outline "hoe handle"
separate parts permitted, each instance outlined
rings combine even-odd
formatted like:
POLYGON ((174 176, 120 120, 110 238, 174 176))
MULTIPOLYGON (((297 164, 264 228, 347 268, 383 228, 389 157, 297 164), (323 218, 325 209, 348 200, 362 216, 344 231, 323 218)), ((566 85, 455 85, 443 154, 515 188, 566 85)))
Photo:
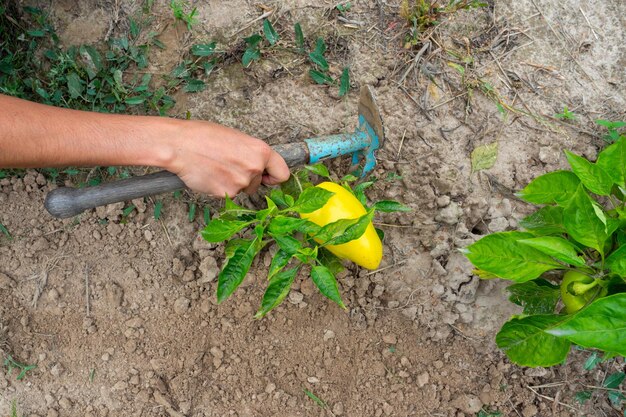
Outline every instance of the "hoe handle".
MULTIPOLYGON (((56 218, 68 218, 79 214, 86 210, 100 206, 168 192, 172 192, 185 187, 183 182, 176 174, 166 171, 162 171, 154 173, 106 183, 92 187, 80 188, 64 187, 53 190, 47 196, 44 204, 47 211, 56 218)), ((309 151, 306 143, 302 142, 274 146, 273 149, 283 157, 289 167, 295 166, 309 162, 309 151)))

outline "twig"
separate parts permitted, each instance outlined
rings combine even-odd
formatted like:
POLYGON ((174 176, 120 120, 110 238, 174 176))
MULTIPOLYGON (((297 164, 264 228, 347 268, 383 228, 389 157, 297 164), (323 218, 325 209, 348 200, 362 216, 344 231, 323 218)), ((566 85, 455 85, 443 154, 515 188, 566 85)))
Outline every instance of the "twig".
POLYGON ((337 19, 342 22, 350 25, 361 26, 362 26, 366 23, 362 21, 351 20, 346 18, 342 16, 338 16, 337 19))
POLYGON ((366 273, 365 276, 369 276, 388 269, 395 267, 402 264, 406 262, 406 258, 405 260, 400 261, 392 265, 391 265, 366 273))
POLYGON ((268 10, 261 15, 256 18, 252 20, 236 31, 229 36, 232 37, 243 31, 251 26, 256 22, 265 18, 269 17, 273 12, 273 10, 268 10))
POLYGON ((599 38, 592 26, 586 15, 582 9, 583 8, 579 7, 579 10, 583 16, 588 25, 592 32, 597 41, 599 38))
POLYGON ((409 66, 399 81, 399 84, 402 84, 408 75, 411 70, 415 67, 421 58, 422 56, 431 45, 431 41, 427 41, 418 52, 415 56, 412 63, 409 66))
POLYGON ((467 95, 468 94, 467 92, 463 92, 443 102, 437 104, 428 109, 425 110, 427 111, 431 111, 448 103, 455 100, 456 99, 467 95))
POLYGON ((406 132, 406 128, 405 128, 403 133, 399 147, 397 154, 396 161, 399 161, 399 159, 403 145, 403 143, 405 139, 406 132))
POLYGON ((84 271, 85 283, 85 288, 86 308, 86 316, 89 317, 91 316, 90 311, 90 302, 89 281, 89 265, 85 265, 84 271))
POLYGON ((572 410, 579 412, 580 410, 574 407, 559 401, 555 398, 544 395, 539 393, 530 386, 525 386, 530 390, 536 395, 547 400, 555 402, 555 403, 563 406, 572 410))
POLYGON ((36 286, 32 301, 32 307, 36 308, 39 299, 43 291, 47 284, 48 278, 49 273, 57 267, 60 260, 69 256, 67 255, 62 255, 51 258, 45 258, 42 271, 38 274, 33 275, 25 279, 28 280, 33 279, 37 279, 36 286))

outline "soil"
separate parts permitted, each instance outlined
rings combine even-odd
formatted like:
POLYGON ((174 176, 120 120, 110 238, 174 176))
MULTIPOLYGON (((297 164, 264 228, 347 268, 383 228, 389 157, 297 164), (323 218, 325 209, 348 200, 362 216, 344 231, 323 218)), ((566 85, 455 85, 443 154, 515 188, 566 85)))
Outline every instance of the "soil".
MULTIPOLYGON (((611 361, 587 372, 582 367, 590 352, 574 349, 564 366, 532 369, 513 366, 495 346, 494 335, 505 320, 520 311, 508 301, 504 282, 479 281, 459 250, 486 233, 510 229, 533 208, 518 201, 513 193, 539 174, 566 167, 564 147, 592 159, 604 144, 594 119, 626 120, 626 4, 622 0, 550 2, 545 0, 489 1, 489 7, 459 12, 445 18, 430 39, 431 45, 419 61, 414 50, 402 48, 405 28, 397 2, 355 1, 346 17, 360 24, 351 29, 339 21, 331 3, 294 0, 268 3, 280 33, 289 38, 294 22, 301 22, 307 38, 325 37, 335 75, 349 65, 353 86, 345 100, 338 97, 337 89, 311 84, 304 61, 277 52, 244 70, 238 62, 224 66, 211 75, 205 92, 180 96, 171 116, 211 120, 235 127, 275 144, 354 129, 359 85, 372 85, 386 125, 386 142, 373 175, 382 179, 395 172, 402 179, 376 182, 371 196, 400 200, 415 210, 411 213, 382 215, 376 220, 386 232, 384 262, 379 273, 350 268, 339 281, 349 311, 342 311, 322 297, 305 277, 297 280, 287 301, 263 320, 252 319, 261 298, 270 253, 264 255, 232 298, 218 306, 215 300, 216 276, 223 259, 223 247, 200 240, 201 218, 188 222, 186 200, 166 196, 162 219, 153 219, 153 199, 133 201, 137 208, 128 218, 122 218, 123 203, 97 209, 70 220, 54 220, 42 208, 46 193, 56 187, 35 171, 0 182, 0 221, 14 237, 0 239, 0 343, 0 348, 20 362, 38 365, 22 380, 0 373, 0 414, 8 415, 13 400, 23 416, 475 416, 553 416, 623 416, 600 389, 583 406, 574 399, 577 392, 601 384, 607 374, 623 368, 623 360, 611 361), (496 141, 498 145, 497 161, 491 169, 472 173, 471 150, 496 141), (459 62, 444 50, 472 57, 465 83, 477 86, 470 95, 449 61, 459 62), (500 113, 495 102, 479 91, 488 81, 504 103, 519 110, 500 113), (578 116, 574 122, 551 118, 566 106, 578 116)), ((211 38, 228 45, 258 29, 257 25, 233 35, 264 11, 250 1, 197 2, 199 20, 191 33, 174 21, 166 2, 156 2, 151 13, 153 26, 168 49, 151 54, 151 71, 164 72, 176 64, 193 41, 211 38)), ((98 43, 125 30, 124 17, 138 12, 134 2, 44 2, 65 44, 98 43)), ((347 173, 347 161, 328 162, 336 173, 347 173)), ((257 205, 260 196, 239 196, 240 204, 257 205)))

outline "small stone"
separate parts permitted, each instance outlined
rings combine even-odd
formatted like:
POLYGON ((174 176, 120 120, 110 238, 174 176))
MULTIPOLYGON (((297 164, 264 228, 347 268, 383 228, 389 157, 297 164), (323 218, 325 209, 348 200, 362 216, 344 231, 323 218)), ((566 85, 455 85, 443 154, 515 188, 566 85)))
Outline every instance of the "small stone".
POLYGON ((185 266, 183 262, 178 258, 173 258, 172 263, 172 271, 174 275, 181 278, 185 270, 185 266))
POLYGON ((425 386, 429 381, 429 376, 428 372, 424 372, 417 376, 417 384, 420 388, 425 386))
POLYGON ((128 388, 128 384, 124 381, 118 381, 112 388, 112 390, 117 391, 123 391, 127 389, 128 388))
POLYGON ((175 313, 181 315, 185 313, 189 310, 190 306, 190 300, 184 297, 179 297, 174 303, 174 309, 175 313))
POLYGON ((59 417, 59 414, 57 410, 53 409, 49 409, 46 415, 46 417, 59 417))
POLYGON ((50 371, 51 375, 55 376, 53 377, 58 377, 63 374, 65 370, 63 366, 59 363, 55 363, 51 368, 50 371))
POLYGON ((499 217, 491 220, 488 225, 488 228, 490 232, 498 232, 505 231, 509 226, 509 220, 503 217, 499 217))
POLYGON ((537 415, 538 413, 538 409, 535 405, 531 404, 529 404, 522 409, 522 413, 523 417, 533 417, 537 415))
POLYGON ((441 195, 443 196, 438 197, 436 201, 438 207, 441 208, 448 206, 450 203, 450 197, 446 195, 441 195))
POLYGON ((59 400, 59 405, 64 409, 69 409, 72 407, 72 403, 68 398, 64 397, 59 400))
POLYGON ((211 355, 216 358, 221 359, 224 357, 223 351, 216 347, 212 347, 210 350, 211 355))
POLYGON ((391 415, 393 412, 393 407, 389 404, 386 402, 384 402, 382 406, 383 411, 385 414, 386 415, 391 415))
POLYGON ((219 269, 216 262, 215 258, 209 256, 205 256, 200 263, 199 270, 202 275, 201 280, 200 278, 200 283, 207 283, 211 282, 215 280, 219 273, 219 269))
POLYGON ((195 280, 195 273, 191 269, 187 269, 184 273, 182 277, 182 281, 185 282, 190 282, 195 280))
POLYGON ((335 338, 335 333, 331 330, 326 330, 324 331, 323 340, 326 341, 330 340, 334 338, 335 338))
POLYGON ((407 378, 411 375, 408 372, 404 371, 399 371, 398 374, 399 377, 403 378, 407 378))
POLYGON ((316 377, 312 376, 307 378, 307 381, 312 384, 316 384, 319 383, 319 379, 316 377))
POLYGON ((124 346, 125 353, 132 353, 136 350, 137 346, 137 341, 136 343, 135 339, 128 339, 124 346))
POLYGON ((441 222, 451 225, 458 224, 459 220, 463 213, 462 209, 459 206, 457 202, 451 202, 448 206, 440 210, 438 214, 436 215, 435 220, 441 222))
POLYGON ((483 405, 481 400, 476 396, 472 394, 463 394, 458 397, 452 401, 452 405, 458 409, 468 414, 473 415, 477 413, 482 409, 483 405))
POLYGON ((536 367, 538 368, 529 368, 524 371, 524 375, 531 377, 545 377, 549 372, 546 368, 540 367, 536 367))
POLYGON ((412 306, 410 307, 409 307, 402 309, 402 314, 409 319, 413 320, 417 317, 418 307, 416 306, 412 306))
POLYGON ((108 353, 104 353, 101 357, 101 360, 105 362, 109 361, 110 359, 110 355, 108 353))
POLYGON ((344 411, 344 407, 342 402, 338 402, 334 404, 332 411, 335 416, 339 416, 343 415, 344 411))
POLYGON ((51 288, 53 289, 49 290, 47 295, 49 300, 53 302, 59 301, 58 300, 60 296, 58 290, 55 288, 51 288))
POLYGON ((149 230, 145 230, 144 232, 144 236, 145 240, 149 242, 153 240, 153 235, 152 231, 149 230))
POLYGON ((384 377, 386 374, 386 370, 385 365, 380 361, 376 361, 371 368, 372 373, 376 376, 384 377))
POLYGON ((127 321, 126 322, 126 326, 132 328, 139 328, 143 326, 143 319, 142 319, 139 317, 134 317, 136 318, 132 318, 127 321))
POLYGON ((270 394, 275 391, 276 387, 277 386, 273 383, 268 383, 265 389, 265 392, 268 394, 270 394))
POLYGON ((291 290, 289 294, 289 302, 295 305, 296 305, 303 301, 304 296, 303 295, 301 292, 295 290, 291 290))
POLYGON ((383 336, 383 342, 384 342, 388 344, 392 344, 392 345, 397 343, 397 339, 396 335, 392 334, 387 334, 383 336))

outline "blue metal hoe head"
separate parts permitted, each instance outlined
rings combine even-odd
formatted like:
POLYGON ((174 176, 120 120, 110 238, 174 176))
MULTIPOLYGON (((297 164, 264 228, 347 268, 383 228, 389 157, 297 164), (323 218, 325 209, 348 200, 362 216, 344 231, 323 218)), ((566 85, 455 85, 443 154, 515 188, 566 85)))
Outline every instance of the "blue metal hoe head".
POLYGON ((362 178, 376 166, 375 152, 384 145, 384 126, 374 96, 368 85, 361 88, 359 107, 358 125, 355 132, 318 137, 304 140, 308 145, 310 156, 310 163, 315 163, 321 160, 348 154, 352 154, 352 165, 357 166, 363 159, 363 166, 360 172, 362 178))

